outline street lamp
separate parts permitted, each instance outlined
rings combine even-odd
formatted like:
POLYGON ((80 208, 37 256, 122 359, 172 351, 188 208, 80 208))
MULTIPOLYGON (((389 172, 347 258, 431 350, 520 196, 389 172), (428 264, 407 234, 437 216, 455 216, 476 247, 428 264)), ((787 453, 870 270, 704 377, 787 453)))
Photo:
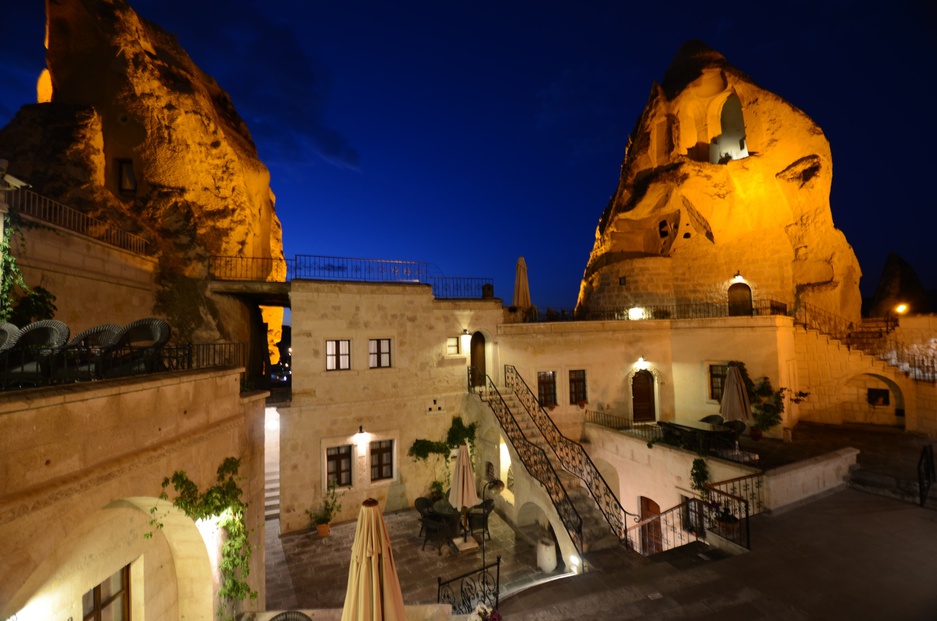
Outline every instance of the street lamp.
POLYGON ((483 562, 482 566, 485 567, 486 563, 486 533, 488 529, 489 512, 485 504, 487 500, 488 491, 491 490, 495 495, 499 494, 503 491, 505 486, 503 481, 499 479, 493 479, 484 486, 483 493, 483 519, 484 521, 482 535, 482 550, 483 562))

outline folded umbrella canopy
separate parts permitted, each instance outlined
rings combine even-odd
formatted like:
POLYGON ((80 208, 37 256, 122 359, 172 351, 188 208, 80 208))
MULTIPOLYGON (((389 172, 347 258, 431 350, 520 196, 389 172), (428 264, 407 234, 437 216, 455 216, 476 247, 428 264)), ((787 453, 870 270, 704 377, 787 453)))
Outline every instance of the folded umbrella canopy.
POLYGON ((463 443, 459 448, 456 463, 453 469, 449 499, 450 504, 457 510, 472 507, 478 503, 478 496, 475 483, 475 479, 468 447, 463 443))
POLYGON ((405 610, 399 580, 386 526, 377 501, 370 498, 364 501, 360 510, 352 550, 348 582, 341 621, 368 621, 372 620, 405 621, 405 610))
POLYGON ((728 366, 720 407, 720 413, 726 421, 737 420, 746 421, 751 420, 751 407, 748 393, 739 369, 735 366, 728 366))
POLYGON ((526 263, 524 257, 519 257, 516 266, 516 273, 512 306, 522 309, 527 309, 531 307, 531 303, 526 263))

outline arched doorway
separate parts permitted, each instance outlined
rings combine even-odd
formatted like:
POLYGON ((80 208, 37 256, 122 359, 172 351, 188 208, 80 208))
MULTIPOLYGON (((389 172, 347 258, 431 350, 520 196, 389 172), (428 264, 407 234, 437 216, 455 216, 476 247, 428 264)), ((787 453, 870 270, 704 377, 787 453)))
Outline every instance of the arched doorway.
POLYGON ((634 375, 632 380, 633 416, 633 422, 654 422, 656 419, 656 411, 654 389, 654 376, 649 370, 639 370, 634 375))
POLYGON ((747 285, 743 283, 735 283, 730 286, 728 290, 728 316, 753 316, 753 306, 751 288, 747 285))
POLYGON ((485 342, 485 338, 481 332, 476 332, 471 336, 470 351, 470 364, 473 369, 472 378, 472 386, 478 387, 486 385, 485 377, 486 379, 485 342))
MULTIPOLYGON (((662 551, 662 534, 660 520, 658 519, 649 522, 640 527, 641 533, 641 542, 643 553, 646 557, 662 551)), ((641 496, 640 499, 640 512, 642 522, 660 515, 660 509, 659 504, 649 498, 641 496)))

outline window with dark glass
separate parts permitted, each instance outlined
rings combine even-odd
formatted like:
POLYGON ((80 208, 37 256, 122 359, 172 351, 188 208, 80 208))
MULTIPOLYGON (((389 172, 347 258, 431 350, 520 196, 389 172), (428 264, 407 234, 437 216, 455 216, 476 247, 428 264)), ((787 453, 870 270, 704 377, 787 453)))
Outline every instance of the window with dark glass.
POLYGON ((84 594, 82 598, 83 621, 130 621, 130 614, 129 565, 124 567, 101 583, 84 594))
POLYGON ((888 389, 869 388, 867 392, 867 400, 870 405, 877 406, 886 406, 890 405, 890 394, 888 389))
POLYGON ((135 193, 137 189, 137 184, 134 173, 133 161, 129 159, 119 159, 117 162, 119 187, 119 191, 123 193, 135 193))
POLYGON ((716 401, 721 401, 724 389, 728 369, 728 365, 717 364, 709 366, 709 387, 710 399, 716 401))
POLYGON ((460 341, 460 337, 447 337, 447 355, 459 355, 461 352, 460 341))
POLYGON ((371 481, 393 479, 393 440, 384 440, 382 441, 375 441, 370 443, 371 467, 371 481))
POLYGON ((541 406, 546 407, 551 407, 557 405, 556 392, 555 371, 548 371, 546 372, 538 372, 538 396, 541 406))
POLYGON ((586 370, 569 370, 569 384, 570 404, 582 404, 587 402, 586 383, 586 370))
POLYGON ((350 340, 328 340, 326 348, 326 366, 328 371, 341 370, 346 370, 350 369, 350 340))
POLYGON ((352 445, 344 445, 346 446, 333 447, 327 448, 327 477, 329 483, 334 483, 339 487, 347 487, 351 485, 352 479, 352 445))
POLYGON ((369 342, 369 364, 370 368, 385 368, 391 366, 391 339, 371 339, 369 342))

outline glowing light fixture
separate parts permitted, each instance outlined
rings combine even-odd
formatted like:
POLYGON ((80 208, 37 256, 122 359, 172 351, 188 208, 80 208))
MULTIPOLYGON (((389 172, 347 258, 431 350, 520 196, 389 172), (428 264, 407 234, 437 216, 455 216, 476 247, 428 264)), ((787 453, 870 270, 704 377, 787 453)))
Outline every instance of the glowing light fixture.
POLYGON ((894 312, 897 314, 902 314, 906 313, 909 309, 908 305, 904 303, 900 303, 894 307, 894 312))
POLYGON ((467 336, 470 335, 470 331, 468 329, 464 329, 463 332, 463 334, 467 336))
POLYGON ((353 440, 357 448, 358 456, 364 456, 367 452, 368 442, 370 434, 366 434, 363 430, 363 426, 359 424, 359 430, 353 435, 353 440))
POLYGON ((635 368, 639 370, 647 370, 650 366, 647 360, 641 355, 638 360, 634 365, 635 368))
POLYGON ((744 278, 740 273, 738 270, 736 274, 732 279, 733 282, 738 283, 744 282, 744 278))
POLYGON ((633 307, 628 310, 628 320, 642 320, 647 318, 647 311, 645 308, 637 307, 633 307))

